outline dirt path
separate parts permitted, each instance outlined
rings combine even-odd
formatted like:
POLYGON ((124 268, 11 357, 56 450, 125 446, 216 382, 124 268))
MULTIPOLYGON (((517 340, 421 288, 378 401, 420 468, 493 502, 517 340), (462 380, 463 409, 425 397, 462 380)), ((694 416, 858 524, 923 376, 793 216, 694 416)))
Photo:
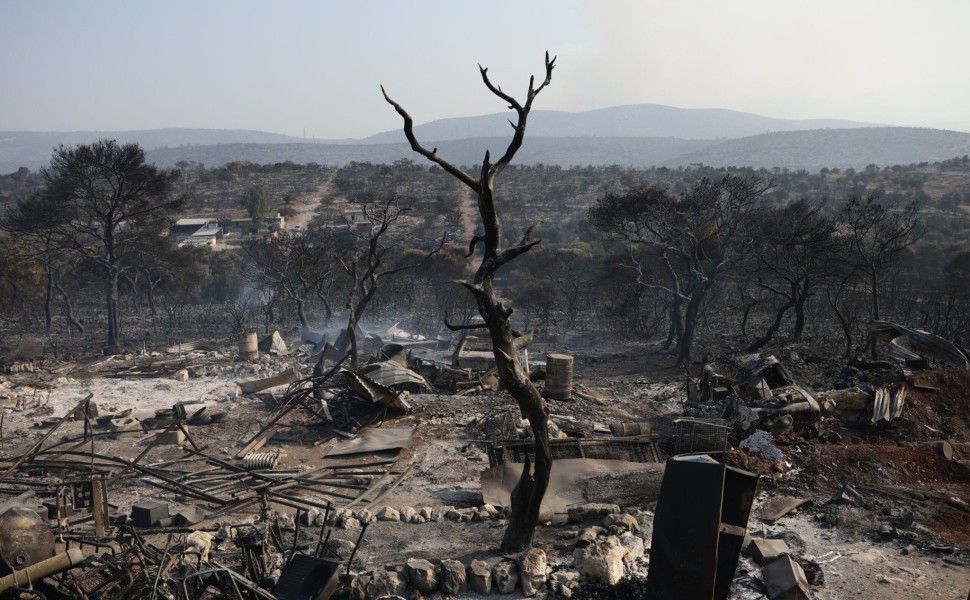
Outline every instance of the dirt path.
POLYGON ((328 176, 317 188, 313 193, 301 196, 290 206, 297 212, 294 216, 287 218, 287 228, 291 230, 298 226, 304 230, 308 227, 313 218, 318 214, 322 202, 325 197, 329 196, 334 173, 328 176))
POLYGON ((459 208, 463 239, 461 241, 467 243, 475 234, 478 222, 477 199, 472 195, 471 191, 468 187, 463 185, 459 208))

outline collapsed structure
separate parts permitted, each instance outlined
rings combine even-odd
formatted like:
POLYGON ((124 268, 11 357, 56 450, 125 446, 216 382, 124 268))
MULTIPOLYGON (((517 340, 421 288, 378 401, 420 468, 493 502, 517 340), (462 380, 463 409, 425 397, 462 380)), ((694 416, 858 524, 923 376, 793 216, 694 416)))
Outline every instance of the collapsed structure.
MULTIPOLYGON (((875 324, 876 336, 919 356, 891 352, 899 363, 851 364, 844 371, 867 379, 820 391, 798 383, 791 370, 774 356, 751 355, 719 360, 679 387, 666 405, 658 399, 619 410, 611 405, 621 397, 585 385, 573 372, 573 356, 554 352, 530 363, 531 378, 546 383, 554 469, 540 516, 546 526, 533 549, 516 556, 497 553, 496 528, 505 523, 510 495, 532 451, 530 422, 505 404, 490 362, 466 335, 459 343, 410 335, 396 326, 377 335, 361 331, 362 366, 350 370, 346 356, 319 337, 290 351, 278 332, 256 345, 255 358, 247 337, 237 358, 197 342, 172 347, 170 356, 114 357, 77 363, 32 365, 0 381, 0 597, 113 598, 371 598, 419 593, 470 597, 498 592, 571 597, 596 581, 616 586, 625 577, 646 577, 647 597, 808 598, 825 586, 826 559, 785 536, 784 523, 795 514, 833 528, 885 505, 872 478, 830 480, 814 491, 833 488, 829 499, 807 492, 832 472, 820 464, 860 452, 863 446, 839 444, 847 437, 882 434, 922 408, 911 403, 940 390, 924 377, 947 377, 947 369, 919 369, 940 361, 953 366, 962 349, 929 342, 901 327, 875 324), (96 380, 132 387, 145 383, 136 396, 98 386, 96 380), (194 398, 177 386, 208 382, 207 391, 194 398), (50 401, 58 386, 65 388, 63 398, 50 401)), ((964 440, 951 439, 924 420, 927 435, 893 451, 901 470, 911 452, 938 474, 939 488, 921 487, 911 498, 932 498, 958 516, 969 514, 964 440)), ((970 543, 970 528, 941 532, 928 508, 918 506, 897 486, 897 505, 888 507, 875 536, 960 563, 970 543)), ((526 365, 535 331, 516 344, 526 365)))

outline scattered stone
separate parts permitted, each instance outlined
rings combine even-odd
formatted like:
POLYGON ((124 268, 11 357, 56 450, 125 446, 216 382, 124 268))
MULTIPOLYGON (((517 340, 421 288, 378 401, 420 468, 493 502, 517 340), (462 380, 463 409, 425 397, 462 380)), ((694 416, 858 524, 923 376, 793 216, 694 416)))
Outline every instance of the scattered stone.
POLYGON ((419 515, 425 519, 426 521, 430 521, 434 515, 434 511, 432 507, 427 506, 421 507, 419 511, 419 515))
POLYGON ((404 522, 415 522, 414 520, 418 515, 417 511, 412 507, 408 506, 406 507, 402 507, 399 511, 400 516, 400 520, 404 522))
POLYGON ((574 590, 578 588, 580 576, 578 572, 574 571, 564 571, 562 570, 552 573, 549 579, 549 587, 552 592, 563 598, 572 598, 574 590))
POLYGON ((603 526, 607 528, 616 527, 620 529, 634 533, 639 533, 641 528, 639 523, 636 518, 631 515, 623 513, 607 515, 603 520, 603 526))
POLYGON ((624 563, 628 564, 632 564, 637 560, 643 557, 645 553, 645 545, 642 538, 629 532, 625 532, 618 538, 621 545, 626 551, 623 558, 624 563))
POLYGON ((379 510, 376 516, 377 520, 382 521, 392 521, 396 522, 401 520, 401 514, 394 508, 385 506, 379 510))
POLYGON ((492 578, 495 589, 502 594, 510 594, 517 588, 519 577, 518 568, 515 562, 509 561, 503 561, 492 567, 492 578))
POLYGON ((853 488, 847 484, 846 484, 839 488, 830 500, 831 503, 842 504, 851 504, 861 508, 865 506, 865 501, 861 494, 853 488))
POLYGON ((384 571, 376 575, 366 586, 367 596, 368 600, 379 598, 390 595, 404 595, 407 591, 407 579, 402 575, 395 571, 384 571))
POLYGON ((407 575, 410 585, 422 593, 431 593, 437 590, 439 586, 439 582, 437 570, 429 561, 422 559, 418 559, 410 558, 406 563, 407 575))
POLYGON ((445 595, 457 595, 466 589, 466 566, 458 560, 446 560, 441 561, 441 592, 445 595))
POLYGON ((365 509, 361 509, 361 510, 354 512, 354 517, 361 523, 366 523, 371 524, 376 520, 373 514, 369 510, 365 509))
POLYGON ((543 550, 536 548, 531 548, 519 555, 518 560, 521 587, 524 595, 528 597, 534 596, 546 581, 546 555, 543 550))
POLYGON ((614 586, 624 575, 624 559, 628 553, 628 549, 622 546, 619 540, 614 536, 607 536, 598 539, 587 547, 575 549, 573 556, 576 568, 581 575, 590 580, 603 582, 614 586))
POLYGON ((569 520, 574 523, 579 523, 587 520, 600 519, 608 515, 621 513, 620 507, 616 504, 598 503, 588 503, 577 506, 568 508, 569 520))
POLYGON ((350 583, 349 588, 349 596, 350 600, 368 600, 367 588, 372 578, 370 575, 363 574, 353 578, 350 583))
POLYGON ((176 372, 173 377, 176 381, 183 382, 188 381, 189 377, 189 373, 187 369, 182 369, 177 371, 176 372))
POLYGON ((584 528, 576 537, 576 547, 581 548, 588 546, 595 541, 599 534, 603 531, 601 527, 595 527, 584 528))
POLYGON ((492 587, 492 569, 485 561, 477 560, 473 560, 467 570, 467 581, 470 589, 481 595, 487 595, 491 593, 492 587))
POLYGON ((343 529, 356 529, 362 526, 361 525, 360 521, 355 518, 351 517, 347 517, 342 519, 339 526, 343 529))

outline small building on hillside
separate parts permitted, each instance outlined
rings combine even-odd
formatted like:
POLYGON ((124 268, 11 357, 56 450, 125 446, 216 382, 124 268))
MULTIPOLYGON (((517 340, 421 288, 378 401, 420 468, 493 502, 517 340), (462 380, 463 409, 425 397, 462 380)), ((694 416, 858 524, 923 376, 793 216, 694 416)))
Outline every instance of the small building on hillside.
MULTIPOLYGON (((278 213, 273 217, 267 217, 264 222, 264 227, 275 230, 284 230, 286 227, 285 217, 278 213)), ((247 231, 252 229, 252 219, 248 217, 244 218, 231 218, 231 229, 239 231, 247 231)))
POLYGON ((215 218, 186 218, 178 220, 171 228, 169 232, 178 246, 195 245, 207 245, 215 248, 225 234, 215 218))

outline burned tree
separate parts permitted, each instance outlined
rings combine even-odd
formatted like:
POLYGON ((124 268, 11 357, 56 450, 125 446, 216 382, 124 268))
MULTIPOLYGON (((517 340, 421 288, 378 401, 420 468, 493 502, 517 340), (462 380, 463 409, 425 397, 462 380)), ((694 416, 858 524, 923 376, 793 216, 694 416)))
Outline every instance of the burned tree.
MULTIPOLYGON (((873 194, 863 199, 857 196, 848 197, 839 214, 839 219, 847 231, 847 237, 852 250, 851 264, 866 280, 870 297, 870 319, 877 320, 882 319, 880 297, 882 284, 898 267, 905 253, 921 236, 918 211, 918 204, 915 200, 902 207, 894 207, 882 202, 873 194)), ((875 358, 876 348, 874 338, 871 342, 871 352, 875 358)))
POLYGON ((325 289, 333 280, 340 266, 342 257, 331 233, 323 230, 312 230, 304 234, 294 234, 283 231, 274 236, 254 239, 243 244, 243 252, 248 260, 250 278, 262 289, 271 289, 287 298, 295 304, 298 318, 303 329, 309 328, 310 322, 307 313, 307 305, 315 296, 323 300, 328 322, 333 311, 326 299, 325 289))
POLYGON ((70 216, 57 201, 44 194, 38 193, 21 200, 11 209, 0 223, 0 229, 5 230, 22 242, 21 248, 32 258, 38 261, 42 267, 45 281, 44 303, 45 331, 49 334, 52 329, 55 292, 60 296, 69 331, 76 330, 83 333, 84 328, 74 316, 73 307, 70 296, 65 290, 62 284, 62 276, 72 268, 72 258, 68 253, 64 237, 70 216))
POLYGON ((535 446, 535 465, 525 463, 521 477, 511 495, 512 515, 502 541, 502 548, 507 551, 517 551, 531 546, 542 500, 549 482, 552 460, 547 426, 548 412, 545 402, 520 363, 515 347, 511 321, 512 309, 499 299, 494 287, 495 276, 498 270, 540 243, 532 238, 538 223, 533 224, 515 246, 505 247, 493 193, 495 178, 508 166, 523 142, 527 121, 534 99, 550 83, 555 61, 545 53, 545 79, 536 87, 534 76, 530 80, 525 102, 521 103, 492 83, 485 68, 478 66, 486 89, 508 104, 516 114, 511 142, 497 162, 493 163, 487 150, 477 176, 473 176, 441 157, 436 148, 429 150, 418 141, 413 131, 413 119, 401 105, 390 98, 382 86, 384 97, 403 119, 405 134, 413 150, 439 166, 470 189, 477 197, 477 208, 485 233, 473 236, 469 244, 469 258, 481 244, 483 252, 481 261, 472 279, 460 282, 474 297, 484 325, 455 325, 446 323, 452 330, 483 328, 489 331, 501 387, 515 399, 523 415, 528 418, 534 434, 535 446))
POLYGON ((104 276, 107 325, 107 346, 112 349, 120 342, 120 326, 118 305, 119 287, 122 271, 129 267, 129 260, 146 241, 146 237, 158 236, 164 228, 159 225, 184 205, 184 197, 170 197, 170 191, 178 173, 162 171, 146 163, 144 151, 136 144, 119 145, 114 140, 102 140, 90 145, 79 145, 74 148, 61 147, 55 150, 50 166, 42 171, 45 181, 48 200, 62 207, 67 215, 65 242, 70 249, 100 268, 104 276))
POLYGON ((638 284, 658 291, 670 300, 671 338, 676 340, 677 365, 686 366, 690 359, 702 312, 711 291, 727 274, 742 264, 751 245, 750 216, 770 184, 755 176, 744 177, 729 175, 718 181, 703 179, 690 190, 676 197, 659 188, 635 189, 624 195, 608 194, 589 209, 589 220, 596 228, 631 245, 631 257, 638 273, 638 284), (664 276, 650 280, 644 277, 644 264, 637 259, 636 249, 646 249, 664 276))
MULTIPOLYGON (((363 233, 355 233, 359 246, 357 250, 345 253, 340 261, 343 270, 351 282, 347 300, 348 322, 343 342, 338 349, 342 351, 350 349, 352 366, 356 368, 358 360, 358 343, 356 332, 362 316, 375 295, 382 280, 398 273, 418 267, 421 261, 388 266, 388 253, 393 247, 389 242, 389 230, 403 215, 411 210, 412 206, 395 194, 390 194, 382 198, 367 196, 358 199, 366 228, 363 233)), ((440 249, 441 245, 427 253, 426 258, 434 254, 440 249)), ((353 225, 349 225, 353 233, 353 225)))
POLYGON ((812 206, 802 200, 782 209, 767 209, 753 215, 754 229, 762 233, 754 239, 753 255, 756 261, 753 270, 759 288, 771 296, 782 300, 772 322, 764 334, 748 346, 747 351, 756 351, 768 343, 780 328, 787 313, 793 310, 795 319, 791 331, 790 340, 800 342, 805 326, 805 306, 818 287, 836 274, 840 263, 834 222, 823 214, 820 207, 812 206))

